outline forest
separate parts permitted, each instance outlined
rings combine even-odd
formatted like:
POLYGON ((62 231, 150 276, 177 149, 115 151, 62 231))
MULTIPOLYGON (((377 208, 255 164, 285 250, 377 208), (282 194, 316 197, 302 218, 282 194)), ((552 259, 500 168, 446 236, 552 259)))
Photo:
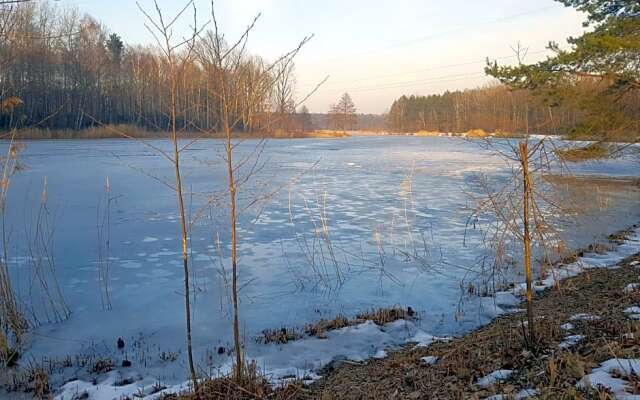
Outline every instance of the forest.
MULTIPOLYGON (((101 124, 133 124, 152 131, 168 130, 168 112, 170 89, 168 82, 169 68, 156 46, 127 46, 117 33, 113 33, 91 16, 81 14, 76 8, 62 7, 50 2, 27 2, 15 6, 9 25, 2 28, 6 34, 0 35, 0 98, 3 102, 3 112, 0 116, 0 129, 21 128, 81 129, 101 124)), ((270 68, 268 60, 249 54, 241 60, 235 79, 243 82, 239 90, 259 95, 250 105, 244 95, 245 107, 239 107, 237 130, 247 132, 278 129, 295 130, 309 128, 310 115, 303 106, 296 116, 294 65, 281 63, 270 68), (268 67, 272 79, 262 79, 268 67)), ((216 84, 213 79, 215 66, 207 63, 204 57, 193 57, 185 66, 178 85, 178 107, 185 110, 179 118, 178 124, 181 129, 192 131, 220 130, 220 110, 216 84)), ((201 36, 195 46, 195 53, 202 54, 207 37, 201 36)))
POLYGON ((580 77, 550 91, 536 92, 526 89, 513 90, 507 86, 497 83, 486 87, 426 96, 402 96, 394 101, 386 118, 387 128, 393 131, 405 132, 428 131, 463 133, 477 128, 490 132, 551 134, 556 135, 566 135, 576 138, 598 137, 605 128, 606 121, 599 120, 598 115, 605 115, 610 119, 616 116, 634 121, 615 135, 629 137, 638 131, 640 118, 640 92, 630 91, 624 94, 620 100, 615 102, 606 102, 597 94, 606 92, 610 84, 599 79, 588 77, 580 77))

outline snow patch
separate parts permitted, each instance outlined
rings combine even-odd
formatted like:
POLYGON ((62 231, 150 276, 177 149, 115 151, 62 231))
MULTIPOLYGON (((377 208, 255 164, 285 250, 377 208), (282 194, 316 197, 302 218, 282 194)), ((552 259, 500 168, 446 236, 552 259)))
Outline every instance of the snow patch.
POLYGON ((611 359, 601 364, 599 368, 593 370, 591 374, 585 376, 576 386, 579 388, 586 388, 591 387, 595 388, 602 387, 609 389, 617 399, 640 399, 640 395, 634 395, 627 392, 628 382, 622 379, 611 376, 613 372, 623 377, 628 377, 629 375, 636 374, 640 371, 640 359, 615 359, 611 359))
POLYGON ((585 336, 583 335, 572 335, 565 337, 564 341, 559 344, 559 348, 564 349, 568 349, 577 345, 580 341, 584 340, 585 336))
POLYGON ((429 347, 432 343, 440 341, 443 342, 447 342, 452 339, 449 337, 439 337, 430 335, 425 332, 420 330, 412 337, 406 343, 416 343, 416 348, 423 347, 429 347))
POLYGON ((515 372, 512 370, 508 370, 499 370, 495 371, 488 375, 478 380, 477 383, 478 386, 485 388, 495 384, 499 382, 507 380, 515 372))
POLYGON ((434 365, 439 361, 439 357, 433 356, 427 356, 421 358, 421 362, 426 365, 434 365))
POLYGON ((570 331, 574 329, 576 327, 571 323, 566 323, 562 325, 561 324, 560 328, 566 331, 570 331))
POLYGON ((372 357, 375 359, 383 359, 387 357, 388 355, 388 353, 384 350, 378 350, 374 356, 372 357))
POLYGON ((636 283, 630 283, 624 288, 624 292, 625 294, 629 294, 634 292, 640 289, 640 284, 636 283))
POLYGON ((600 320, 600 317, 598 316, 593 315, 584 313, 579 313, 581 314, 576 314, 570 317, 569 320, 572 321, 596 321, 600 320))
POLYGON ((522 400, 537 396, 539 392, 535 389, 524 389, 520 391, 513 397, 510 397, 507 395, 500 394, 488 397, 486 400, 505 400, 513 398, 513 399, 518 400, 522 400))

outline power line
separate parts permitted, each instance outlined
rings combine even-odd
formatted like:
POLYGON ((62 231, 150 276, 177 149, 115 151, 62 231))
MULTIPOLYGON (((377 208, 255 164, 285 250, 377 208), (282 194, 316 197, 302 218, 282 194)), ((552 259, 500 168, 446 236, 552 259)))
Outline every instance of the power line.
POLYGON ((392 49, 408 46, 435 38, 447 35, 479 26, 492 25, 509 21, 522 17, 554 9, 564 9, 564 6, 549 6, 529 11, 518 13, 471 25, 461 27, 440 32, 425 36, 419 37, 406 41, 386 46, 381 49, 373 49, 366 51, 348 54, 333 58, 322 60, 313 64, 321 63, 321 64, 338 61, 345 61, 346 58, 355 57, 383 52, 392 49))
MULTIPOLYGON (((339 85, 376 79, 415 74, 437 70, 442 69, 453 68, 462 66, 466 66, 486 63, 487 58, 480 60, 456 63, 452 64, 435 66, 422 69, 381 75, 371 76, 371 77, 339 81, 331 81, 326 83, 325 86, 339 85)), ((494 60, 502 60, 515 58, 518 55, 508 55, 510 56, 505 56, 490 58, 494 60)), ((527 53, 530 55, 541 54, 547 52, 547 49, 527 53)), ((304 85, 301 87, 306 87, 311 85, 304 85)))
POLYGON ((458 74, 448 75, 432 78, 411 81, 399 82, 388 84, 377 85, 335 89, 332 90, 338 91, 359 92, 363 92, 381 90, 395 89, 421 85, 456 81, 464 79, 478 78, 485 76, 484 72, 476 72, 474 73, 458 74))

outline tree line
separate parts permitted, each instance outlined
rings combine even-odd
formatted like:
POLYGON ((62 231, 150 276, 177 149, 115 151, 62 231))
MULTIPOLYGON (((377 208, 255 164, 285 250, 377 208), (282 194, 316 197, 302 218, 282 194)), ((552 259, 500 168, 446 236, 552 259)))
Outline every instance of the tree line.
MULTIPOLYGON (((61 8, 46 2, 24 2, 16 5, 12 11, 12 26, 0 39, 0 101, 9 105, 0 116, 0 129, 20 128, 24 126, 59 129, 79 129, 100 124, 133 124, 152 130, 167 130, 171 121, 166 111, 170 101, 170 67, 158 46, 127 46, 118 35, 88 15, 81 15, 76 8, 61 8)), ((234 94, 240 104, 231 118, 240 120, 235 129, 246 132, 281 129, 286 130, 304 129, 309 123, 308 109, 304 108, 296 112, 294 64, 283 64, 271 69, 269 61, 253 54, 237 60, 239 67, 233 69, 234 77, 228 77, 242 84, 232 88, 241 92, 234 94), (273 79, 263 80, 266 68, 273 79)), ((193 57, 185 67, 177 88, 181 95, 177 100, 179 107, 186 110, 177 122, 179 129, 192 131, 205 130, 221 131, 220 94, 217 66, 207 62, 205 57, 193 57)), ((200 54, 206 52, 206 43, 212 39, 205 32, 197 38, 194 51, 200 54)))
MULTIPOLYGON (((591 101, 610 89, 608 83, 589 77, 582 77, 543 93, 535 92, 528 89, 513 89, 501 84, 493 84, 481 88, 423 96, 402 96, 394 101, 386 118, 387 128, 394 131, 411 132, 421 131, 454 132, 460 133, 475 129, 482 129, 488 132, 529 133, 571 135, 577 137, 595 136, 604 128, 594 124, 593 110, 585 107, 585 103, 591 101)), ((635 90, 616 102, 599 102, 598 114, 613 117, 622 113, 627 119, 636 120, 620 134, 629 135, 639 131, 640 109, 640 94, 635 90)))

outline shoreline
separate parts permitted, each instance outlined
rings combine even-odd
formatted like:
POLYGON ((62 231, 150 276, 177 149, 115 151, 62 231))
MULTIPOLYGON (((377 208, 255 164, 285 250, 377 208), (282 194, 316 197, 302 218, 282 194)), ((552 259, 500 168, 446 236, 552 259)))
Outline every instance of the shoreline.
POLYGON ((385 360, 370 360, 365 364, 344 364, 310 387, 311 397, 300 396, 295 398, 362 399, 361 393, 371 393, 373 398, 397 398, 420 399, 474 398, 498 400, 534 398, 553 399, 579 393, 587 398, 617 398, 638 393, 631 371, 624 371, 627 364, 640 365, 640 337, 636 334, 640 326, 635 313, 640 297, 637 284, 640 261, 640 253, 636 253, 609 267, 591 268, 563 280, 558 288, 548 288, 537 294, 534 302, 537 322, 538 342, 534 351, 525 346, 522 336, 522 327, 525 322, 522 311, 499 317, 489 324, 447 343, 437 342, 428 348, 410 347, 391 353, 385 360), (608 394, 618 397, 599 397, 608 394))
MULTIPOLYGON (((362 368, 366 370, 381 365, 385 366, 383 370, 386 374, 392 367, 387 363, 395 363, 398 357, 404 354, 410 354, 415 365, 415 354, 428 354, 434 346, 447 348, 448 343, 442 343, 437 339, 429 335, 421 346, 415 346, 421 340, 407 340, 405 345, 392 349, 377 358, 366 357, 362 360, 350 361, 348 357, 335 363, 330 361, 319 370, 301 371, 278 378, 269 370, 264 371, 276 388, 288 388, 291 384, 301 386, 301 393, 315 392, 316 397, 291 397, 300 399, 313 398, 340 398, 353 399, 362 397, 322 397, 327 390, 334 391, 341 387, 340 392, 347 390, 341 385, 362 385, 361 377, 354 381, 345 381, 354 368, 362 368), (317 372, 325 376, 316 375, 317 372)), ((545 290, 543 298, 549 293, 556 293, 552 288, 560 281, 560 288, 565 286, 566 281, 585 274, 589 276, 591 268, 609 266, 640 252, 640 228, 636 225, 608 237, 611 241, 618 244, 615 249, 605 254, 576 252, 584 254, 582 258, 562 267, 539 285, 538 290, 545 290), (626 237, 623 241, 622 234, 626 237)), ((85 390, 113 390, 114 378, 107 376, 106 380, 96 385, 90 382, 73 381, 60 388, 60 399, 67 398, 62 395, 85 390)), ((509 310, 517 309, 520 300, 514 296, 522 289, 517 286, 507 291, 497 293, 487 305, 491 304, 509 310)), ((501 324, 503 319, 509 320, 518 316, 510 312, 507 316, 499 315, 489 323, 456 338, 451 343, 463 342, 480 332, 489 329, 496 324, 501 324)), ((160 396, 182 393, 189 390, 189 382, 165 388, 155 393, 160 396)), ((345 329, 359 329, 366 324, 360 326, 344 328, 335 332, 343 334, 345 329)), ((382 330, 395 328, 393 324, 402 325, 396 322, 381 327, 382 330)), ((225 369, 219 371, 217 376, 226 376, 225 369)), ((141 389, 133 381, 132 388, 141 389)), ((160 397, 145 397, 155 399, 160 397)), ((405 394, 408 396, 414 392, 405 394)))

